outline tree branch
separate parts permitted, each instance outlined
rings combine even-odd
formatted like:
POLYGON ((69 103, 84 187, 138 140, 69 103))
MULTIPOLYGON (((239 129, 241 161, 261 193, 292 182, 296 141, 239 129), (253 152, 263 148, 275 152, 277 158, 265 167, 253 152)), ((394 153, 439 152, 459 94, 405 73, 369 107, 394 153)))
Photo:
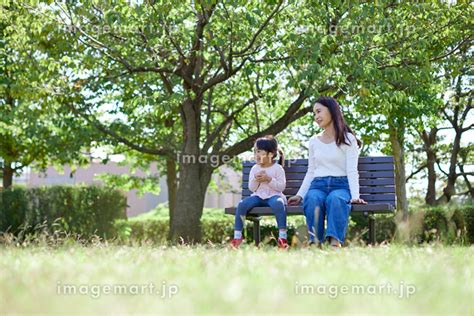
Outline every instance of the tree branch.
POLYGON ((119 135, 114 131, 108 128, 101 123, 94 117, 92 115, 88 115, 79 110, 72 104, 68 103, 68 107, 72 110, 74 114, 81 117, 86 120, 89 124, 93 126, 100 131, 116 140, 117 141, 133 149, 143 153, 162 156, 166 156, 173 157, 173 151, 169 149, 161 149, 151 148, 133 143, 133 142, 119 135))
POLYGON ((462 132, 465 132, 471 129, 474 129, 474 123, 462 129, 462 132))
POLYGON ((282 61, 289 60, 293 58, 293 56, 281 56, 283 57, 270 58, 252 59, 254 58, 250 57, 250 62, 255 63, 264 63, 269 62, 282 61))
MULTIPOLYGON (((454 48, 450 51, 442 55, 434 57, 428 60, 431 62, 439 60, 449 56, 453 54, 465 43, 471 40, 469 36, 468 38, 464 39, 454 48)), ((388 68, 389 68, 412 65, 421 65, 418 62, 410 60, 406 60, 395 64, 388 64, 379 66, 378 69, 381 70, 388 68)))
POLYGON ((247 47, 240 51, 233 54, 233 56, 237 57, 242 55, 246 53, 249 49, 251 49, 259 35, 263 31, 274 16, 278 13, 283 2, 284 1, 280 0, 276 7, 271 13, 253 36, 247 47))
POLYGON ((115 61, 120 63, 131 73, 147 72, 168 73, 173 73, 172 69, 157 67, 139 66, 135 66, 129 61, 125 58, 118 52, 112 48, 98 40, 98 39, 87 33, 80 27, 74 23, 74 21, 70 11, 69 10, 69 14, 60 4, 56 3, 62 11, 69 19, 72 27, 90 41, 96 45, 96 46, 90 44, 84 41, 81 42, 94 49, 97 49, 101 51, 108 57, 115 61))
POLYGON ((406 178, 406 182, 408 182, 410 179, 423 170, 427 167, 427 163, 423 164, 419 167, 406 178))
POLYGON ((177 51, 181 58, 184 60, 186 57, 183 52, 181 48, 178 44, 179 43, 175 42, 172 36, 168 25, 164 20, 161 13, 157 11, 154 5, 154 1, 153 3, 152 1, 151 6, 157 17, 158 17, 160 22, 164 28, 166 36, 173 46, 177 51))
POLYGON ((461 164, 458 164, 459 169, 460 169, 463 174, 463 177, 465 181, 469 191, 470 192, 472 193, 473 192, 473 188, 471 184, 471 182, 466 174, 463 173, 465 173, 464 168, 465 167, 461 164))
POLYGON ((199 76, 200 69, 198 72, 196 68, 197 64, 197 52, 201 50, 203 38, 204 30, 205 27, 208 23, 214 11, 217 1, 211 5, 210 10, 204 10, 201 3, 201 9, 203 9, 201 13, 197 13, 198 17, 196 24, 195 37, 190 53, 190 69, 194 72, 195 76, 199 76))
POLYGON ((228 72, 225 72, 220 74, 213 77, 207 82, 202 86, 201 92, 203 93, 207 90, 213 86, 217 85, 217 84, 225 81, 237 73, 244 65, 248 58, 244 58, 240 64, 235 68, 233 68, 231 64, 228 72))
POLYGON ((254 97, 252 97, 252 98, 248 100, 238 108, 229 115, 226 118, 213 132, 207 139, 204 145, 203 146, 203 152, 207 152, 207 151, 211 146, 214 141, 225 127, 232 123, 232 122, 237 115, 247 107, 258 100, 258 98, 254 97))
POLYGON ((449 177, 449 174, 446 172, 441 168, 439 160, 437 160, 436 163, 439 169, 442 173, 448 177, 449 177))
POLYGON ((270 134, 276 134, 281 131, 286 127, 292 122, 296 120, 306 113, 310 112, 312 107, 308 107, 298 112, 301 105, 307 98, 304 91, 301 91, 297 99, 288 107, 288 109, 283 116, 279 118, 276 122, 267 128, 250 136, 221 152, 221 156, 226 156, 233 157, 243 152, 252 146, 254 141, 258 138, 265 135, 270 134))

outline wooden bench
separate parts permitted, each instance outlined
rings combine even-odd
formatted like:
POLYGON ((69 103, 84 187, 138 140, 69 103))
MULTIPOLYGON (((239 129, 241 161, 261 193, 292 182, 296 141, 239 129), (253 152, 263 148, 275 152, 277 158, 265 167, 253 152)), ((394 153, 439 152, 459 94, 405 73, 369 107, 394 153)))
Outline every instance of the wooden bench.
MULTIPOLYGON (((355 204, 352 207, 351 213, 361 213, 369 217, 369 243, 375 244, 375 219, 374 215, 378 213, 394 213, 396 204, 394 169, 394 160, 392 156, 369 157, 359 157, 358 169, 359 173, 360 197, 369 203, 367 205, 355 204)), ((301 185, 307 170, 308 159, 294 159, 292 160, 287 160, 284 167, 286 174, 286 187, 284 194, 288 197, 295 195, 298 191, 301 185)), ((248 212, 246 219, 253 222, 253 236, 257 246, 260 242, 260 222, 261 216, 267 216, 274 215, 270 207, 256 207, 248 212)), ((253 193, 248 189, 249 173, 251 168, 255 163, 252 161, 244 161, 243 166, 242 189, 242 199, 249 196, 253 193)), ((303 206, 287 206, 287 215, 304 215, 303 206)), ((236 207, 225 208, 225 214, 231 214, 235 215, 236 207)))

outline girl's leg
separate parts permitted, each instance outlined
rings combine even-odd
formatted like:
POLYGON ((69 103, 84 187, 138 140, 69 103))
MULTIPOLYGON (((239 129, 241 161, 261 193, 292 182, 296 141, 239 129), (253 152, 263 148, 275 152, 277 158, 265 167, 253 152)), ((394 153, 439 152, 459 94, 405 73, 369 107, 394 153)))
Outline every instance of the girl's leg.
POLYGON ((304 198, 303 203, 304 212, 311 242, 315 242, 316 236, 320 242, 324 242, 324 229, 325 207, 325 202, 327 195, 324 191, 317 189, 310 189, 304 198))
POLYGON ((253 207, 262 206, 263 202, 263 201, 260 197, 256 196, 245 197, 242 201, 240 201, 236 209, 234 231, 234 238, 242 238, 242 233, 245 217, 249 210, 251 210, 253 207))
POLYGON ((274 213, 276 218, 277 224, 279 231, 279 238, 287 239, 287 221, 286 206, 285 206, 283 198, 279 196, 274 196, 270 198, 265 200, 265 201, 272 210, 274 213))
POLYGON ((336 239, 339 243, 343 244, 344 242, 346 232, 350 213, 351 209, 350 199, 351 197, 349 189, 337 189, 332 191, 328 195, 325 203, 327 216, 327 227, 326 238, 332 238, 336 239))

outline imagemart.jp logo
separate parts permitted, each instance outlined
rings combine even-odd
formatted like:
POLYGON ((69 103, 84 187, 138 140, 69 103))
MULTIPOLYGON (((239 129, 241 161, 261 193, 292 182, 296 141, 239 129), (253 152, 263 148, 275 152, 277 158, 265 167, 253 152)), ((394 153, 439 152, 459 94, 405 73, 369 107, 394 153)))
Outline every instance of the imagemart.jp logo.
POLYGON ((89 296, 92 298, 97 299, 104 295, 128 295, 132 296, 141 295, 154 295, 162 299, 170 299, 179 293, 179 286, 165 281, 158 285, 153 284, 155 283, 131 284, 120 283, 108 284, 90 284, 80 283, 82 284, 64 283, 58 281, 56 284, 56 295, 78 295, 89 296))
POLYGON ((294 291, 296 295, 322 295, 327 296, 330 298, 336 298, 342 295, 393 295, 400 299, 409 298, 416 293, 416 286, 412 284, 407 284, 403 281, 400 281, 399 284, 392 285, 390 282, 378 284, 312 284, 295 282, 294 291))

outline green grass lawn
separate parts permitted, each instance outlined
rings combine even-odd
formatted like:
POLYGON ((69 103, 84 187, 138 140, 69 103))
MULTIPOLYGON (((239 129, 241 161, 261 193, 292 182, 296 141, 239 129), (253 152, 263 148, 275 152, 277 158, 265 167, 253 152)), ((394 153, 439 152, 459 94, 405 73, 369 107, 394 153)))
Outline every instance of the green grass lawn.
POLYGON ((339 250, 306 248, 283 252, 268 246, 258 249, 252 246, 245 246, 237 251, 221 247, 147 247, 124 247, 99 244, 95 246, 26 247, 0 246, 0 313, 66 313, 70 314, 143 313, 187 314, 191 313, 284 314, 318 313, 331 314, 446 314, 473 315, 474 285, 474 247, 427 246, 410 248, 401 246, 351 247, 339 250))

